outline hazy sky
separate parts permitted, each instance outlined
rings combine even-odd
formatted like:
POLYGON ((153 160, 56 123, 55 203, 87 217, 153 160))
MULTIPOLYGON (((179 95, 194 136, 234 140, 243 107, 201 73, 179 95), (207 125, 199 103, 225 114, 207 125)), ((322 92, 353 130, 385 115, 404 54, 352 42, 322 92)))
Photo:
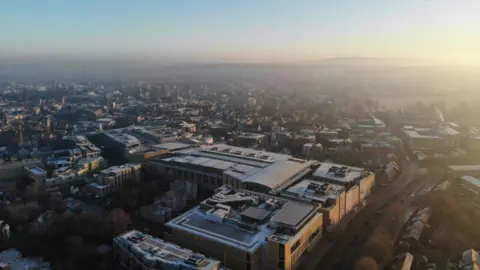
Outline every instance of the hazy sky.
POLYGON ((279 61, 316 60, 328 57, 357 56, 422 58, 447 61, 460 64, 480 64, 480 0, 257 0, 48 0, 0 0, 0 55, 65 55, 83 57, 87 55, 144 56, 161 59, 189 61, 279 61))

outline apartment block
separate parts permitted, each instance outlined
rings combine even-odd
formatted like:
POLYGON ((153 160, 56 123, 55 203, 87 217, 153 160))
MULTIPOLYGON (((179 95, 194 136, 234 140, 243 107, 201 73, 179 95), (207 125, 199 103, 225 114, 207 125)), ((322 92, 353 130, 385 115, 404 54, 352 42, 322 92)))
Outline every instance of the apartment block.
POLYGON ((176 270, 174 269, 189 270, 215 270, 220 269, 220 262, 189 250, 185 249, 173 244, 135 230, 132 230, 115 237, 113 241, 113 248, 114 254, 127 269, 144 270, 167 269, 176 270))
POLYGON ((290 270, 297 268, 302 254, 315 245, 322 235, 323 219, 318 207, 313 205, 264 194, 236 188, 229 186, 222 186, 216 190, 216 194, 202 202, 198 207, 192 209, 170 221, 165 225, 170 229, 169 240, 202 253, 221 261, 227 268, 243 270, 284 269, 290 270))
POLYGON ((125 181, 138 180, 140 179, 142 165, 134 163, 129 163, 118 166, 113 166, 106 169, 102 170, 97 178, 98 184, 105 185, 111 185, 113 189, 118 189, 122 186, 125 181))

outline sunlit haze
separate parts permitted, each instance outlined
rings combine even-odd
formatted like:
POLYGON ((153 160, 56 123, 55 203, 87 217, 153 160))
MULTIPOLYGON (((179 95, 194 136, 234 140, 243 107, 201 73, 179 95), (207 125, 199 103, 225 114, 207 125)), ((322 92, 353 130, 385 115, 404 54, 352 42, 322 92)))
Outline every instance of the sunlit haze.
POLYGON ((76 57, 96 56, 148 57, 154 59, 174 61, 263 62, 283 62, 316 60, 332 57, 385 57, 425 59, 453 64, 480 64, 480 0, 453 1, 449 0, 352 0, 330 1, 315 0, 275 1, 217 1, 149 0, 141 1, 93 0, 71 1, 60 0, 42 1, 7 0, 2 2, 0 10, 0 55, 12 57, 47 56, 76 57))

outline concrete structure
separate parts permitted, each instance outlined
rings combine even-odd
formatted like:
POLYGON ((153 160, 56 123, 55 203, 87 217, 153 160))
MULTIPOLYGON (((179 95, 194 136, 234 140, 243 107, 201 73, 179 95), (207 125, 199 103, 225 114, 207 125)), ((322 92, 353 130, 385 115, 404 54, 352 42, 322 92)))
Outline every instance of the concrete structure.
POLYGON ((260 151, 252 149, 236 147, 223 144, 214 145, 177 151, 174 156, 153 160, 151 166, 155 166, 158 172, 194 182, 209 187, 218 187, 225 184, 234 186, 234 187, 266 192, 277 192, 290 183, 296 181, 311 171, 311 167, 316 163, 314 162, 298 159, 288 155, 260 151))
POLYGON ((240 189, 236 189, 230 186, 223 186, 217 190, 215 195, 204 201, 197 207, 177 217, 166 224, 171 230, 170 240, 203 253, 219 260, 227 267, 240 270, 281 269, 296 269, 300 260, 301 255, 315 245, 322 235, 322 215, 316 206, 240 189))
POLYGON ((56 191, 63 187, 68 187, 75 184, 84 183, 85 179, 85 175, 82 175, 75 172, 71 172, 73 173, 69 173, 58 175, 57 177, 53 177, 45 180, 46 190, 50 192, 56 191))
POLYGON ((232 144, 236 146, 250 148, 256 149, 260 149, 265 148, 267 142, 266 137, 267 136, 263 134, 251 133, 241 132, 233 135, 233 139, 232 144))
POLYGON ((176 151, 193 147, 195 145, 191 144, 177 141, 173 142, 169 142, 160 144, 153 145, 149 145, 137 147, 126 151, 124 155, 127 160, 131 162, 136 162, 140 163, 145 162, 154 158, 158 158, 163 156, 167 156, 170 153, 176 151))
POLYGON ((180 247, 149 235, 133 230, 122 234, 114 238, 113 245, 114 256, 117 257, 126 269, 138 269, 151 270, 155 269, 208 270, 215 270, 220 269, 220 262, 189 250, 180 247))
POLYGON ((95 156, 93 157, 86 158, 81 160, 76 164, 79 171, 86 172, 96 171, 104 168, 107 164, 106 160, 102 157, 95 156))
POLYGON ((365 200, 370 193, 375 181, 375 174, 360 168, 344 166, 339 164, 323 163, 310 175, 304 178, 300 181, 288 187, 280 193, 280 196, 294 200, 298 200, 308 203, 319 205, 324 216, 324 227, 335 226, 345 215, 351 212, 354 208, 365 200))
POLYGON ((185 133, 195 133, 196 131, 196 125, 194 123, 190 123, 184 122, 181 124, 182 130, 185 133))
POLYGON ((132 181, 132 180, 136 181, 140 180, 142 164, 129 163, 118 166, 113 166, 108 168, 101 171, 96 180, 99 184, 106 185, 111 185, 113 189, 118 189, 122 186, 125 181, 132 181))
POLYGON ((317 159, 321 157, 323 152, 323 146, 319 143, 307 143, 302 146, 302 156, 308 159, 317 159))
POLYGON ((104 133, 105 139, 105 144, 111 146, 115 147, 115 146, 124 148, 129 149, 137 147, 141 145, 142 143, 134 136, 125 133, 120 130, 112 130, 112 131, 104 133))
POLYGON ((421 149, 436 150, 440 150, 444 148, 458 148, 460 144, 460 133, 454 129, 450 127, 445 125, 446 126, 440 126, 433 128, 419 128, 411 126, 404 126, 403 130, 405 143, 412 149, 421 149))
POLYGON ((323 129, 316 131, 313 134, 315 135, 317 143, 318 142, 320 142, 327 141, 331 139, 338 139, 339 137, 339 130, 335 129, 323 128, 323 129))
POLYGON ((95 157, 99 157, 101 154, 101 150, 88 140, 85 136, 79 135, 77 136, 65 136, 61 139, 65 140, 69 140, 74 142, 80 150, 83 157, 86 158, 95 157))

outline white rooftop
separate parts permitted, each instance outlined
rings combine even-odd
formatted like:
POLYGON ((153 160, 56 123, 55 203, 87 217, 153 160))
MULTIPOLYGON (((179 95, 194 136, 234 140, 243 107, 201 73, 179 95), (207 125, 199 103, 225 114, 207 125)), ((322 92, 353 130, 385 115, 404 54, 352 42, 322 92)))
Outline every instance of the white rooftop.
POLYGON ((355 180, 364 176, 365 172, 364 168, 345 166, 345 165, 329 163, 322 163, 315 171, 313 174, 313 177, 323 181, 334 182, 345 184, 353 182, 355 180))
MULTIPOLYGON (((196 207, 168 222, 166 226, 179 230, 186 231, 194 235, 198 235, 204 238, 251 253, 263 245, 268 237, 276 234, 276 227, 285 227, 298 229, 316 213, 315 207, 309 204, 299 203, 276 197, 244 190, 240 189, 235 189, 228 186, 219 187, 219 192, 203 202, 200 206, 196 207)), ((282 238, 294 236, 287 236, 282 234, 282 238)))
POLYGON ((291 186, 282 192, 281 194, 288 197, 292 197, 298 199, 320 203, 324 204, 329 198, 334 199, 338 196, 345 192, 345 187, 341 185, 338 185, 315 180, 311 179, 305 179, 291 186), (320 187, 326 187, 323 189, 320 187))
POLYGON ((279 187, 288 180, 307 171, 312 163, 308 161, 294 158, 289 155, 267 152, 246 148, 238 147, 222 144, 218 144, 210 146, 204 146, 200 148, 195 148, 176 151, 179 155, 162 159, 161 162, 172 162, 182 164, 216 169, 227 175, 234 177, 246 183, 252 183, 262 185, 272 189, 279 187))
POLYGON ((113 166, 108 168, 101 171, 102 174, 114 173, 118 173, 125 170, 130 169, 140 169, 141 165, 136 163, 128 163, 118 166, 113 166))
POLYGON ((461 178, 461 179, 473 185, 478 188, 480 188, 480 180, 472 176, 467 175, 462 177, 461 178))
POLYGON ((154 237, 150 235, 142 233, 136 230, 132 230, 114 238, 114 241, 121 244, 129 246, 132 252, 135 252, 142 262, 151 269, 164 269, 165 266, 159 266, 158 262, 180 269, 217 269, 220 264, 219 261, 206 257, 203 255, 181 247, 154 237))
POLYGON ((480 171, 480 165, 460 165, 456 166, 449 166, 449 169, 455 172, 459 172, 476 171, 480 171))

